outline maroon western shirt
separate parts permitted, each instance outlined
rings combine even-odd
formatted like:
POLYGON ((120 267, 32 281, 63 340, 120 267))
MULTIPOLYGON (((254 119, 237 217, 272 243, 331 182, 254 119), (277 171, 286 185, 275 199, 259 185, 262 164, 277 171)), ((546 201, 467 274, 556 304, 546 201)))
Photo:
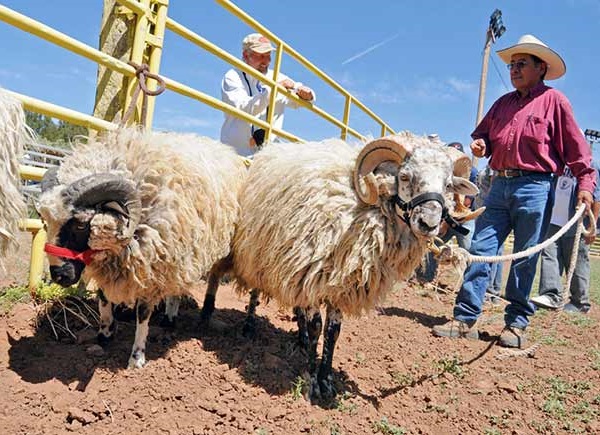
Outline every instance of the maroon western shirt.
POLYGON ((579 189, 593 192, 596 181, 594 170, 591 166, 591 149, 576 123, 571 105, 565 96, 559 91, 540 83, 533 88, 528 95, 523 97, 516 91, 506 94, 497 100, 471 135, 473 139, 484 139, 486 144, 486 157, 491 157, 489 164, 492 169, 514 169, 561 174, 566 164, 578 180, 579 189))

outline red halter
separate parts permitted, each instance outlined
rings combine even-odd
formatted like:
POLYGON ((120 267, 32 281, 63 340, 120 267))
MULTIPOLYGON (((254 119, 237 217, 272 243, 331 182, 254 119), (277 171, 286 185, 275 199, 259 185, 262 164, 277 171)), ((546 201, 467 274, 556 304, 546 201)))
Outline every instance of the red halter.
POLYGON ((85 265, 89 265, 92 259, 92 255, 100 251, 89 249, 83 252, 79 252, 66 248, 46 243, 44 247, 44 251, 50 255, 63 258, 77 260, 82 261, 85 265))

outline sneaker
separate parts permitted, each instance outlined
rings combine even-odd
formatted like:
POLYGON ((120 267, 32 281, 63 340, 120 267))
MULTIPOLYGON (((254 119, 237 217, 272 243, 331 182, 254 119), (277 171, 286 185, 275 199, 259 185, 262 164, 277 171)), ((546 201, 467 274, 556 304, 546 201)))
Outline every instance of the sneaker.
POLYGON ((478 334, 478 330, 475 328, 475 324, 469 326, 467 323, 454 319, 442 325, 435 325, 432 330, 434 336, 442 337, 455 338, 464 338, 473 340, 477 340, 479 338, 478 334))
POLYGON ((563 311, 567 312, 568 313, 574 313, 587 314, 591 308, 587 307, 582 307, 580 308, 575 305, 572 303, 568 303, 563 307, 563 311))
POLYGON ((499 345, 505 347, 511 348, 515 348, 524 349, 526 342, 526 337, 525 330, 519 328, 507 326, 502 332, 499 341, 499 345))
POLYGON ((551 297, 545 294, 541 295, 531 298, 530 297, 530 301, 537 306, 542 308, 554 310, 559 308, 561 304, 551 297))

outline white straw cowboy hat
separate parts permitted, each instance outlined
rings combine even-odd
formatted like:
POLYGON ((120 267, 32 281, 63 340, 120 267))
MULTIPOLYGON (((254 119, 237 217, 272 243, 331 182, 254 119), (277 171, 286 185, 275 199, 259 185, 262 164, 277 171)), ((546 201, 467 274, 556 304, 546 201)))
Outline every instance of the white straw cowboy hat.
POLYGON ((557 79, 564 75, 566 71, 566 65, 560 55, 551 49, 545 44, 533 35, 523 35, 518 41, 516 45, 497 51, 497 53, 502 60, 508 64, 511 62, 511 56, 515 54, 527 54, 534 55, 541 59, 548 65, 548 69, 545 78, 547 80, 557 79))

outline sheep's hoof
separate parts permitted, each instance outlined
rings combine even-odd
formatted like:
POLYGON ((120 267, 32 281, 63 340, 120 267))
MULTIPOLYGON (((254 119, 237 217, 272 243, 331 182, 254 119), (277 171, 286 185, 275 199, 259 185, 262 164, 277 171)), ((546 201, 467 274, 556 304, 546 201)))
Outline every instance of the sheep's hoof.
POLYGON ((114 334, 108 335, 108 336, 101 332, 99 332, 97 336, 97 343, 102 347, 106 347, 112 340, 114 336, 114 334))
POLYGON ((256 320, 253 318, 246 318, 242 330, 242 334, 244 338, 249 339, 254 339, 256 335, 256 320))
POLYGON ((316 376, 311 376, 311 385, 309 393, 309 397, 312 403, 319 402, 328 402, 334 399, 337 395, 337 391, 334 386, 333 379, 331 375, 324 379, 320 379, 316 376))
POLYGON ((161 327, 170 329, 174 329, 176 325, 176 318, 174 317, 173 319, 169 319, 169 317, 165 315, 166 316, 163 316, 159 324, 160 324, 161 327))
POLYGON ((128 364, 128 369, 137 369, 142 368, 146 364, 145 355, 144 351, 140 350, 135 350, 130 357, 128 364))
POLYGON ((210 322, 212 315, 212 311, 210 312, 205 311, 205 309, 202 309, 200 316, 200 318, 199 327, 201 331, 205 331, 208 330, 210 322))

